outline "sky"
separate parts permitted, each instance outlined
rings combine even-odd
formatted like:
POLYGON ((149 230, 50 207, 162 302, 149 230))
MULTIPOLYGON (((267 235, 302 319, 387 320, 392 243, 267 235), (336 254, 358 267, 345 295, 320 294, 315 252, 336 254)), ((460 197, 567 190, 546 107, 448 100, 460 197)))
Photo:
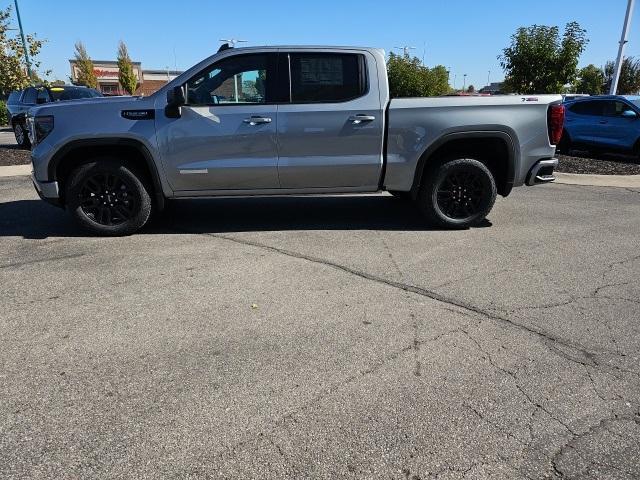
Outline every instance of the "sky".
MULTIPOLYGON (((246 39, 249 45, 267 45, 306 44, 371 46, 401 52, 393 47, 409 46, 417 48, 410 52, 430 66, 441 64, 450 69, 450 84, 462 88, 463 74, 467 74, 466 85, 473 84, 477 89, 490 81, 501 81, 504 75, 497 58, 518 27, 535 24, 564 26, 568 21, 578 21, 586 31, 590 41, 580 61, 580 67, 592 63, 599 66, 616 56, 627 0, 457 0, 450 2, 439 0, 350 1, 346 0, 275 0, 228 2, 209 0, 150 0, 97 2, 68 0, 54 2, 49 0, 18 0, 24 30, 48 41, 40 54, 41 70, 53 70, 49 79, 68 80, 75 41, 83 41, 93 60, 115 60, 119 40, 126 41, 132 60, 142 62, 143 69, 186 69, 216 51, 222 38, 246 39)), ((640 55, 640 12, 635 12, 625 55, 640 55)), ((0 0, 0 9, 14 4, 13 0, 0 0)), ((14 10, 12 26, 17 27, 14 10)))

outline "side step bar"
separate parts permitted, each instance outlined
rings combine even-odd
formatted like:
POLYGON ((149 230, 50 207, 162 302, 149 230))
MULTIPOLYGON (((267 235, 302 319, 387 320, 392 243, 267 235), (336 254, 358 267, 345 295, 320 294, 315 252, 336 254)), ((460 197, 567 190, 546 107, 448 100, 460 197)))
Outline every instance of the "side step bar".
POLYGON ((555 180, 553 173, 558 164, 558 159, 554 158, 550 159, 539 161, 533 166, 528 175, 526 183, 527 185, 532 186, 537 184, 548 183, 555 180))

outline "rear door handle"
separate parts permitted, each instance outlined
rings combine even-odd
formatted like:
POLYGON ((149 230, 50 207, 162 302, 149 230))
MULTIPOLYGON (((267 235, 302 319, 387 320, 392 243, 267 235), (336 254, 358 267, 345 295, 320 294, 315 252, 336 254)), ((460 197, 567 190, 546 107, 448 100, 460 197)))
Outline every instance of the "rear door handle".
POLYGON ((254 126, 260 124, 264 124, 271 123, 272 121, 271 117, 252 116, 251 117, 244 119, 243 122, 250 125, 254 126))
POLYGON ((364 122, 370 122, 375 120, 376 118, 375 116, 360 114, 352 116, 349 117, 349 121, 354 124, 360 124, 364 122))

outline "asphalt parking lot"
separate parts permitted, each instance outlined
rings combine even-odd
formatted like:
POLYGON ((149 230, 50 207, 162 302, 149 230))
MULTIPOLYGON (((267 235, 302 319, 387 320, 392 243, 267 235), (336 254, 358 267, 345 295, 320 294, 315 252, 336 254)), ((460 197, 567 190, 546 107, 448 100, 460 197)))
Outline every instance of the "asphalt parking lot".
POLYGON ((190 201, 175 205, 138 236, 110 239, 85 237, 63 212, 38 200, 26 177, 0 178, 0 282, 2 286, 0 325, 0 478, 381 478, 414 479, 501 478, 632 479, 640 476, 640 190, 558 185, 518 189, 507 199, 499 199, 485 227, 460 232, 428 230, 404 202, 385 196, 279 198, 190 201))

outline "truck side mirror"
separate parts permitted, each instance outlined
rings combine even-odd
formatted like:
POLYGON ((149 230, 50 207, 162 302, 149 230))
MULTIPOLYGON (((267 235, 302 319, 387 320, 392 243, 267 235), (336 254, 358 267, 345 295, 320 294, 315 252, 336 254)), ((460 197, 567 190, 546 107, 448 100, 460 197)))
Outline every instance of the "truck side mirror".
POLYGON ((179 118, 181 115, 180 107, 185 105, 186 101, 184 91, 182 86, 175 86, 167 91, 167 105, 165 108, 165 115, 170 118, 179 118))

